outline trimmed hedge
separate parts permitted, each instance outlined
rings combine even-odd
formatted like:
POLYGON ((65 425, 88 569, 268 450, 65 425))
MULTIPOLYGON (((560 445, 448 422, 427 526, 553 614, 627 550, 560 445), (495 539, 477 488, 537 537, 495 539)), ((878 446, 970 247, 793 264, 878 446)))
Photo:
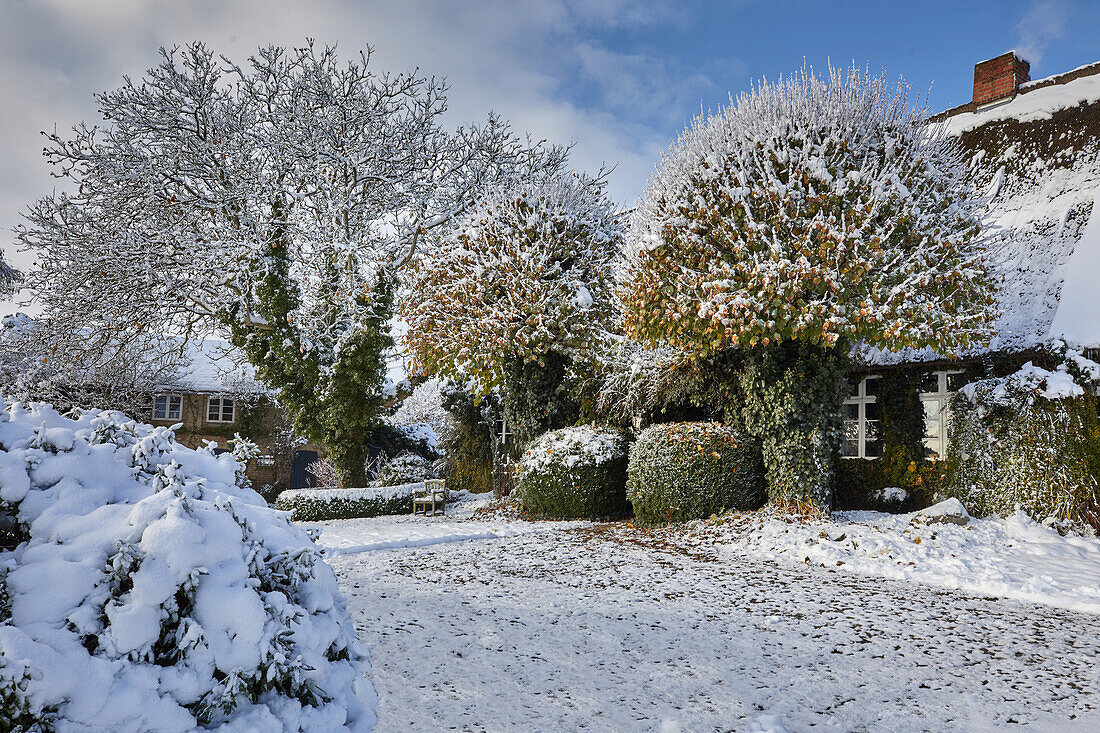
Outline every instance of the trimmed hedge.
POLYGON ((283 491, 278 497, 275 504, 275 509, 292 512, 292 519, 296 521, 319 521, 337 519, 361 518, 388 515, 408 514, 412 512, 412 498, 414 490, 423 487, 423 482, 388 487, 341 489, 304 489, 283 491))
POLYGON ((1040 521, 1049 517, 1100 526, 1100 399, 1090 394, 1064 399, 1034 399, 1032 404, 1009 408, 977 404, 961 393, 953 398, 951 406, 951 441, 948 452, 948 475, 944 492, 959 499, 974 515, 1004 515, 1012 514, 1018 505, 1033 518, 1040 521))
POLYGON ((625 491, 627 458, 623 434, 616 430, 594 427, 572 427, 549 432, 534 441, 522 458, 516 487, 524 510, 534 517, 554 519, 601 519, 618 518, 630 513, 625 491))
POLYGON ((643 431, 630 449, 627 492, 634 509, 635 524, 654 525, 704 518, 725 510, 752 510, 760 508, 767 498, 763 463, 759 444, 730 427, 717 423, 656 424, 643 431))

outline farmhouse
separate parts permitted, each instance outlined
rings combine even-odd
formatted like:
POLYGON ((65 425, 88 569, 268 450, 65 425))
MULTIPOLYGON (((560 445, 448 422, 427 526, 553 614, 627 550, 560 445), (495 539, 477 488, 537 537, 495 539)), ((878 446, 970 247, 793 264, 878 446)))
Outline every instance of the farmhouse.
MULTIPOLYGON (((975 185, 989 197, 989 264, 999 285, 995 335, 988 347, 949 361, 930 351, 883 352, 865 349, 845 407, 845 458, 907 458, 913 451, 913 425, 924 421, 919 450, 929 459, 945 458, 949 451, 952 395, 970 381, 1015 373, 1025 362, 1052 370, 1067 345, 1094 359, 1100 340, 1100 208, 1093 206, 1100 191, 1100 62, 1040 80, 1030 81, 1028 62, 1011 52, 975 65, 972 101, 934 116, 931 120, 959 139, 971 163, 975 185)), ((848 477, 876 472, 845 461, 848 477)))

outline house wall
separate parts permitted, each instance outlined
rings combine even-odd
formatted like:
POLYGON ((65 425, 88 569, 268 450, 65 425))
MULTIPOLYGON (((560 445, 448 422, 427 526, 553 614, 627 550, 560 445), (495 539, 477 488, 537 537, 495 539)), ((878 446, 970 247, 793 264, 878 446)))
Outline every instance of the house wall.
MULTIPOLYGON (((184 393, 182 397, 180 420, 153 420, 151 407, 146 419, 153 425, 168 426, 181 422, 183 426, 176 431, 176 438, 182 444, 191 448, 198 448, 204 445, 204 441, 216 442, 219 448, 230 449, 229 441, 238 433, 258 444, 261 456, 272 455, 273 431, 280 421, 281 415, 278 407, 265 400, 249 409, 247 415, 239 402, 236 406, 233 423, 207 421, 208 393, 184 393)), ((252 459, 246 467, 246 474, 256 489, 276 482, 276 466, 259 466, 256 459, 252 459)), ((317 451, 321 456, 325 453, 322 447, 312 443, 306 443, 299 449, 317 451)))

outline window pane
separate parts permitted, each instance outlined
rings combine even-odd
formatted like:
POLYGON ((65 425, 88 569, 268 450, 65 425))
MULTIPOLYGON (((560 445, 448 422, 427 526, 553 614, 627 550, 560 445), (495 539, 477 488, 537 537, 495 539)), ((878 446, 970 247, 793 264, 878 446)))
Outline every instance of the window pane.
POLYGON ((939 393, 939 376, 938 372, 927 372, 922 377, 920 387, 920 391, 924 393, 939 393))
POLYGON ((879 381, 878 377, 868 377, 865 381, 866 386, 865 391, 866 396, 877 396, 879 393, 879 381))
MULTIPOLYGON (((843 434, 842 455, 848 457, 857 457, 859 454, 859 443, 858 439, 859 435, 858 419, 845 419, 843 429, 843 434)), ((856 407, 858 412, 858 406, 850 406, 856 407)))
POLYGON ((940 400, 926 400, 923 402, 925 417, 925 436, 930 437, 939 438, 941 431, 941 404, 940 400))
POLYGON ((167 410, 167 397, 163 395, 159 395, 155 397, 154 402, 153 419, 165 419, 167 410))
POLYGON ((879 403, 875 402, 867 402, 865 405, 865 411, 864 415, 867 420, 879 420, 881 408, 879 403))
POLYGON ((220 398, 209 398, 208 403, 208 410, 207 421, 219 421, 220 415, 220 398))
POLYGON ((947 392, 957 392, 964 386, 971 381, 966 373, 957 373, 953 374, 949 373, 947 376, 947 392))
POLYGON ((168 414, 169 419, 179 419, 181 416, 182 400, 181 396, 176 395, 174 396, 170 396, 168 402, 169 403, 168 414))
POLYGON ((860 380, 853 381, 849 381, 849 397, 859 397, 859 392, 860 380))
POLYGON ((940 452, 940 446, 941 442, 939 437, 932 438, 930 437, 926 437, 923 442, 924 446, 924 454, 927 459, 938 459, 941 457, 940 452))
POLYGON ((234 418, 234 400, 224 399, 222 401, 222 420, 226 422, 232 422, 234 418))
POLYGON ((876 420, 867 420, 865 424, 865 438, 864 457, 880 457, 882 452, 882 442, 880 433, 879 422, 876 420))

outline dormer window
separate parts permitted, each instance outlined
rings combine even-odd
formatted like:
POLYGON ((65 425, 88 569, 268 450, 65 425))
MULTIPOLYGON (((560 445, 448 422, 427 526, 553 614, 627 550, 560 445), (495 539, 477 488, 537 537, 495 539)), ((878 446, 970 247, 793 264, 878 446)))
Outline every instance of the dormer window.
POLYGON ((235 403, 233 399, 212 396, 208 398, 207 417, 208 422, 230 423, 235 421, 235 403))
POLYGON ((178 395, 158 395, 154 397, 153 416, 153 420, 180 420, 182 413, 182 397, 178 395))

